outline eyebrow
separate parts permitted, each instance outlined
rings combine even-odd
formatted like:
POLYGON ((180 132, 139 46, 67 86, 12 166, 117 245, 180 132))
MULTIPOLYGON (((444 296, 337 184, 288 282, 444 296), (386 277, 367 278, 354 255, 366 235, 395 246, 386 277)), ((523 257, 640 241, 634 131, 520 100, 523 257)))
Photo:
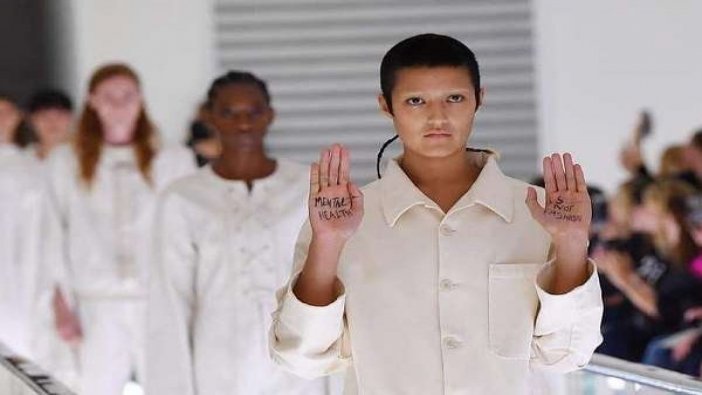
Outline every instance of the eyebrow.
MULTIPOLYGON (((471 94, 474 92, 471 90, 463 88, 458 88, 460 89, 448 89, 444 91, 439 92, 443 94, 449 93, 447 94, 464 93, 471 94)), ((408 92, 398 92, 400 95, 405 96, 416 96, 425 94, 430 93, 432 93, 432 91, 410 91, 408 92)))

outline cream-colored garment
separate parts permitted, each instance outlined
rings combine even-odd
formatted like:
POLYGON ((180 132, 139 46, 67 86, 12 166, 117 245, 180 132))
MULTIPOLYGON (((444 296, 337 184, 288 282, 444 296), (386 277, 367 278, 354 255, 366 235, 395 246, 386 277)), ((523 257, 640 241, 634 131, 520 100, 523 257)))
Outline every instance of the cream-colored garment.
MULTIPOLYGON (((158 193, 175 179, 193 172, 195 167, 192 154, 184 148, 176 147, 158 150, 151 166, 150 181, 145 179, 138 168, 134 151, 131 146, 117 147, 104 145, 102 149, 93 182, 88 186, 80 179, 77 158, 71 145, 54 149, 46 163, 49 195, 47 201, 47 210, 52 220, 43 230, 44 245, 43 268, 41 279, 47 294, 56 286, 60 286, 78 315, 83 333, 83 341, 71 353, 78 372, 78 393, 113 395, 121 394, 124 385, 135 372, 139 379, 143 379, 145 323, 145 308, 149 270, 152 265, 152 252, 150 240, 158 193)), ((46 361, 40 361, 48 371, 72 370, 56 366, 68 358, 51 351, 52 346, 47 344, 46 361)))
POLYGON ((540 368, 556 372, 566 372, 584 366, 601 340, 599 329, 602 311, 599 283, 592 262, 588 281, 565 295, 550 295, 539 286, 551 276, 550 237, 531 216, 525 203, 527 184, 503 175, 494 157, 483 153, 472 153, 482 170, 474 185, 446 214, 414 186, 395 160, 391 161, 383 178, 364 188, 364 217, 359 229, 348 242, 341 255, 338 276, 344 288, 337 300, 328 306, 314 307, 300 302, 290 290, 306 258, 311 235, 309 224, 304 227, 296 247, 295 272, 289 285, 279 292, 279 305, 271 332, 271 346, 274 359, 284 367, 302 376, 313 377, 347 369, 346 394, 382 395, 399 394, 525 394, 538 389, 529 387, 531 369, 540 368))
POLYGON ((29 160, 17 147, 7 144, 0 144, 0 272, 2 276, 0 282, 0 341, 17 353, 26 357, 32 357, 33 333, 35 329, 33 304, 35 300, 36 283, 41 237, 41 210, 43 187, 40 171, 33 161, 29 160))
POLYGON ((147 394, 212 395, 263 395, 288 394, 311 395, 326 393, 326 379, 303 380, 277 367, 268 356, 267 333, 275 306, 275 290, 287 281, 291 272, 293 251, 296 237, 306 216, 309 170, 297 164, 280 160, 274 174, 255 182, 250 192, 244 182, 226 180, 217 176, 208 165, 194 175, 180 180, 172 185, 162 196, 156 231, 156 269, 152 275, 152 284, 148 310, 147 365, 147 394))
POLYGON ((88 186, 80 179, 77 159, 71 146, 64 146, 56 149, 48 159, 47 168, 51 198, 60 226, 58 237, 64 244, 54 249, 58 255, 51 257, 63 265, 58 265, 56 274, 74 296, 81 297, 116 298, 145 298, 147 291, 147 276, 150 263, 150 245, 149 241, 158 192, 175 179, 193 172, 195 167, 192 154, 184 148, 175 147, 159 151, 152 164, 151 181, 147 182, 138 169, 132 146, 121 147, 103 146, 101 155, 92 184, 88 186))

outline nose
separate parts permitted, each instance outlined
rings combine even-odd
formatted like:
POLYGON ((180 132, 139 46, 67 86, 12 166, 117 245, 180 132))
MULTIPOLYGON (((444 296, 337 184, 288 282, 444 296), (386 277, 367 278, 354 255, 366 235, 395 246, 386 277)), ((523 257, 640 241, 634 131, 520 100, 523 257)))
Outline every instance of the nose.
POLYGON ((434 102, 429 105, 429 116, 428 120, 430 124, 435 127, 441 126, 447 121, 445 105, 443 102, 434 102))
POLYGON ((247 131, 251 129, 253 122, 253 115, 247 112, 241 112, 239 113, 238 113, 235 120, 237 125, 240 130, 247 131))

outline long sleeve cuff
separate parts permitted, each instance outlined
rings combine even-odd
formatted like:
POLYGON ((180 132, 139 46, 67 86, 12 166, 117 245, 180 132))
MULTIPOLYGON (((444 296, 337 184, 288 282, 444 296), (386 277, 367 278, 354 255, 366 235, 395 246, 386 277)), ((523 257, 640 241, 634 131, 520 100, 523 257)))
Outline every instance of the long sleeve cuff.
POLYGON ((570 326, 576 320, 579 310, 601 306, 602 304, 600 287, 595 262, 588 258, 588 278, 584 283, 564 294, 555 295, 544 290, 544 284, 550 283, 551 269, 556 260, 549 261, 541 270, 537 276, 536 286, 536 290, 540 303, 540 311, 537 321, 537 327, 548 333, 558 330, 566 326, 570 326))
POLYGON ((299 274, 297 272, 284 291, 279 309, 274 315, 274 319, 271 343, 271 351, 273 358, 286 368, 301 376, 309 378, 324 375, 337 371, 344 366, 349 356, 345 356, 343 351, 345 295, 344 286, 339 286, 338 297, 332 303, 326 306, 313 306, 302 302, 295 296, 293 289, 299 274))
POLYGON ((541 366, 564 372, 570 371, 585 366, 602 340, 600 329, 603 307, 599 281, 594 261, 588 259, 588 271, 589 275, 586 281, 566 294, 554 295, 545 291, 541 285, 548 283, 552 261, 546 264, 537 277, 536 290, 540 303, 540 309, 536 319, 534 331, 535 341, 532 358, 538 360, 541 366))
POLYGON ((278 317, 279 321, 286 323, 286 326, 295 333, 299 335, 310 333, 316 333, 319 337, 332 331, 335 339, 338 337, 343 317, 346 295, 342 284, 337 291, 337 297, 331 304, 324 306, 315 306, 307 304, 299 300, 293 291, 295 285, 299 276, 298 272, 290 282, 287 288, 281 308, 278 317))

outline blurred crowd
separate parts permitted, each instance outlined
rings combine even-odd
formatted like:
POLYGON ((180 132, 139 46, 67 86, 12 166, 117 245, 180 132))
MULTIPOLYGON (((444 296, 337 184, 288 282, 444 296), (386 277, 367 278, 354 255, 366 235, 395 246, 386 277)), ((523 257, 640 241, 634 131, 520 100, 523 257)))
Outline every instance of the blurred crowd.
POLYGON ((627 179, 607 197, 598 188, 590 188, 593 207, 593 222, 590 255, 597 263, 602 285, 605 310, 602 329, 604 341, 597 352, 624 359, 674 370, 694 376, 700 376, 702 357, 702 258, 702 130, 693 133, 689 140, 667 147, 654 167, 644 162, 642 149, 653 128, 652 116, 643 111, 633 132, 620 151, 620 164, 628 173, 627 179))

